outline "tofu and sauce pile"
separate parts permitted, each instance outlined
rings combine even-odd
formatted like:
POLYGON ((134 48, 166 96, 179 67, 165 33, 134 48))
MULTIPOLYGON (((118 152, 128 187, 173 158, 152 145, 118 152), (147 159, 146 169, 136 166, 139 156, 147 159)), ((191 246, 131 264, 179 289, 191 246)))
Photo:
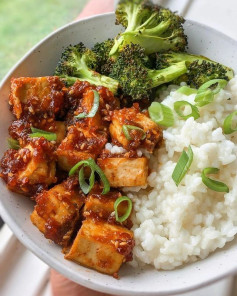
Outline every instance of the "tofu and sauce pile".
POLYGON ((48 239, 61 246, 66 259, 70 260, 101 272, 117 277, 119 269, 123 263, 132 260, 132 254, 134 243, 132 228, 132 203, 130 199, 122 194, 123 187, 143 186, 147 184, 148 170, 148 159, 139 153, 143 149, 150 153, 162 142, 162 131, 159 126, 150 119, 147 111, 141 111, 138 102, 129 108, 121 108, 119 99, 115 97, 107 88, 99 86, 92 86, 88 82, 76 81, 73 86, 67 87, 57 76, 29 78, 31 77, 12 78, 10 95, 9 99, 10 109, 15 118, 9 129, 9 144, 11 148, 6 151, 1 161, 1 176, 11 191, 30 197, 36 203, 31 216, 31 221, 44 235, 48 239), (122 153, 113 153, 106 148, 108 143, 122 148, 122 153))

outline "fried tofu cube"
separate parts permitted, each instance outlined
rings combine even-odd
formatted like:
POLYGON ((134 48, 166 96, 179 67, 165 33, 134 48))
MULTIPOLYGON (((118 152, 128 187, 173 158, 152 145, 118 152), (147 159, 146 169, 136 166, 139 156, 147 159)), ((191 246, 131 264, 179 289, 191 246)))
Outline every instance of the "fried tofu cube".
POLYGON ((96 155, 94 154, 72 150, 64 150, 60 147, 57 151, 58 161, 58 163, 61 169, 66 171, 70 171, 72 167, 82 160, 85 160, 90 158, 95 159, 96 157, 96 155))
POLYGON ((11 81, 11 88, 9 100, 9 104, 11 105, 12 111, 18 120, 25 115, 33 115, 42 113, 47 114, 51 117, 60 113, 63 108, 64 100, 64 93, 63 89, 64 85, 57 76, 49 77, 27 77, 13 78, 11 81))
POLYGON ((64 122, 59 121, 55 121, 54 123, 54 127, 53 129, 49 128, 48 131, 55 133, 56 133, 57 137, 56 143, 59 144, 62 142, 66 135, 66 127, 64 122))
POLYGON ((77 230, 77 225, 79 221, 80 217, 79 212, 83 204, 84 200, 84 195, 80 192, 78 187, 76 184, 70 187, 68 181, 64 181, 63 183, 55 186, 51 189, 47 191, 44 191, 36 196, 36 203, 37 203, 33 212, 31 215, 31 220, 34 225, 44 234, 46 238, 50 239, 56 243, 65 247, 69 244, 73 233, 77 230))
MULTIPOLYGON (((49 185, 55 182, 55 161, 48 161, 46 155, 42 155, 44 157, 39 159, 36 154, 39 151, 36 151, 42 148, 34 146, 32 143, 29 143, 28 145, 24 147, 24 151, 29 151, 30 157, 29 161, 24 169, 25 170, 19 171, 19 179, 27 179, 30 185, 37 183, 37 182, 42 183, 49 185)), ((19 152, 20 156, 21 154, 21 149, 19 152)), ((42 154, 42 150, 39 152, 42 154)), ((23 162, 24 160, 24 154, 23 156, 23 162)))
POLYGON ((59 146, 56 153, 57 153, 58 161, 60 167, 65 170, 68 171, 77 163, 82 160, 90 158, 95 159, 97 155, 99 155, 103 149, 107 141, 107 133, 101 132, 94 128, 89 128, 78 123, 74 125, 69 127, 69 131, 66 137, 59 146))
POLYGON ((105 174, 109 182, 111 187, 126 187, 139 186, 143 186, 147 184, 148 170, 148 160, 144 156, 140 158, 108 158, 104 159, 98 158, 97 163, 101 168, 105 174))
POLYGON ((45 231, 45 223, 46 225, 45 219, 44 219, 40 216, 38 214, 35 208, 34 210, 30 216, 31 222, 39 229, 40 233, 41 231, 44 235, 45 231))
MULTIPOLYGON (((83 209, 83 214, 85 218, 97 218, 113 224, 118 224, 118 222, 116 222, 114 204, 117 199, 123 195, 120 192, 113 190, 106 194, 102 194, 102 189, 95 185, 93 189, 87 197, 85 201, 85 205, 83 209)), ((126 213, 127 209, 127 203, 126 201, 121 203, 120 204, 117 209, 118 213, 119 216, 123 216, 126 213)), ((122 224, 125 227, 129 229, 132 227, 132 222, 129 216, 122 224)))
MULTIPOLYGON (((114 212, 114 204, 115 200, 121 196, 122 196, 120 192, 116 191, 111 191, 108 193, 103 195, 101 194, 101 190, 96 190, 93 188, 92 192, 88 195, 85 202, 84 210, 84 214, 87 218, 90 214, 94 215, 92 216, 97 215, 99 218, 107 220, 111 214, 112 213, 114 212)), ((126 207, 121 211, 123 215, 126 211, 126 207)))
MULTIPOLYGON (((94 104, 94 93, 92 88, 87 88, 83 94, 82 101, 81 99, 79 110, 78 109, 75 113, 76 115, 80 113, 85 112, 87 115, 90 112, 94 104)), ((102 118, 100 113, 100 109, 98 109, 95 115, 96 116, 94 116, 90 118, 86 118, 83 120, 87 123, 88 127, 94 127, 92 126, 102 127, 103 129, 103 125, 102 118)))
POLYGON ((55 174, 56 172, 56 168, 54 154, 53 156, 54 149, 53 145, 48 141, 43 138, 33 138, 25 147, 18 150, 9 149, 5 154, 1 162, 1 167, 2 169, 1 176, 7 184, 9 189, 13 191, 27 195, 31 195, 36 193, 40 189, 47 188, 47 186, 51 184, 56 182, 55 174))
POLYGON ((113 275, 117 273, 121 267, 122 263, 130 259, 132 250, 134 245, 133 234, 132 232, 123 227, 89 219, 84 221, 69 251, 65 256, 66 259, 71 260, 78 263, 103 273, 113 275))
POLYGON ((48 121, 44 120, 44 122, 31 123, 30 121, 26 121, 25 119, 19 119, 21 120, 16 120, 12 122, 11 126, 9 128, 9 135, 14 139, 18 140, 20 144, 21 148, 22 147, 26 146, 29 141, 29 139, 32 140, 29 136, 32 132, 31 128, 34 127, 48 132, 55 133, 57 137, 56 144, 60 144, 65 137, 66 133, 66 127, 64 122, 58 121, 52 121, 50 118, 48 123, 48 121))
POLYGON ((159 141, 160 142, 162 139, 162 131, 157 124, 150 119, 147 115, 139 111, 139 107, 135 103, 133 108, 126 108, 118 110, 113 110, 112 121, 110 125, 109 130, 113 141, 120 143, 124 148, 129 150, 131 148, 135 149, 139 147, 145 148, 150 152, 152 152, 159 141), (136 126, 142 129, 144 133, 138 130, 134 130, 130 131, 130 135, 132 140, 127 139, 123 132, 123 125, 129 125, 136 126), (145 132, 146 137, 144 140, 143 138, 145 132))
POLYGON ((82 112, 88 113, 91 109, 94 102, 94 98, 93 89, 99 93, 100 99, 99 109, 96 115, 92 118, 86 118, 85 121, 87 121, 90 126, 94 125, 97 122, 99 126, 101 122, 103 127, 105 125, 107 126, 106 122, 111 121, 110 115, 111 111, 115 110, 120 108, 120 102, 118 98, 114 97, 113 93, 109 89, 102 86, 93 86, 88 83, 89 82, 77 80, 68 90, 68 98, 69 106, 72 111, 76 110, 75 113, 78 114, 82 112), (100 121, 102 117, 102 122, 100 121))

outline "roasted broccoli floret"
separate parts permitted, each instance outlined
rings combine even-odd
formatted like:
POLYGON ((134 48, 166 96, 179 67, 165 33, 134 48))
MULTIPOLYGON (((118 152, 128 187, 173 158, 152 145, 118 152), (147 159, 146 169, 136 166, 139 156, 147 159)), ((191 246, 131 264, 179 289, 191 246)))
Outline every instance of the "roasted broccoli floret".
POLYGON ((95 71, 97 65, 97 61, 95 53, 84 46, 82 42, 78 44, 73 46, 71 45, 65 49, 59 62, 56 68, 54 75, 61 77, 68 85, 72 85, 76 80, 87 81, 93 85, 102 86, 109 88, 113 93, 116 93, 118 88, 118 82, 111 78, 100 74, 95 71))
POLYGON ((184 33, 183 25, 184 19, 167 9, 152 4, 150 0, 121 0, 118 5, 116 12, 116 24, 121 24, 127 29, 115 39, 115 43, 110 52, 110 56, 116 56, 123 46, 131 43, 138 44, 145 49, 146 54, 170 50, 177 51, 184 51, 187 44, 187 37, 184 33))
POLYGON ((103 42, 99 43, 96 43, 92 49, 92 50, 95 54, 97 59, 97 64, 96 71, 104 75, 108 75, 111 71, 111 67, 112 67, 114 61, 113 60, 109 55, 110 52, 114 44, 114 40, 110 39, 109 39, 103 42))
POLYGON ((199 61, 195 61, 189 65, 187 75, 187 79, 188 77, 187 83, 193 87, 198 88, 203 84, 213 79, 224 79, 228 81, 233 78, 234 74, 232 70, 229 68, 218 63, 215 63, 207 61, 203 61, 200 63, 199 61))
POLYGON ((152 89, 158 86, 169 82, 177 78, 187 72, 187 68, 184 61, 179 62, 164 69, 158 70, 151 69, 147 67, 149 64, 149 60, 146 54, 144 49, 137 44, 131 44, 125 46, 118 56, 112 68, 111 77, 119 81, 119 83, 125 95, 130 95, 133 100, 137 100, 145 98, 149 98, 151 93, 152 89))
POLYGON ((222 79, 229 80, 233 78, 234 74, 232 69, 226 66, 222 65, 203 56, 199 56, 186 53, 169 52, 167 53, 156 53, 156 69, 161 70, 159 69, 164 69, 171 66, 184 61, 187 67, 187 72, 176 80, 175 83, 180 83, 178 82, 184 81, 193 87, 199 88, 203 84, 208 81, 214 79, 222 79))

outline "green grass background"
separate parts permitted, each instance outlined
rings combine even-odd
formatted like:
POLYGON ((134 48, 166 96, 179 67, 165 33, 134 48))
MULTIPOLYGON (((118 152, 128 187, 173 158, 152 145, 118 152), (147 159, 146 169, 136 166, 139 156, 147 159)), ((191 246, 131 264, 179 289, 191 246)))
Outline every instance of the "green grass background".
POLYGON ((0 0, 0 80, 15 63, 34 45, 49 33, 61 26, 73 20, 81 11, 88 0, 10 0, 0 0))

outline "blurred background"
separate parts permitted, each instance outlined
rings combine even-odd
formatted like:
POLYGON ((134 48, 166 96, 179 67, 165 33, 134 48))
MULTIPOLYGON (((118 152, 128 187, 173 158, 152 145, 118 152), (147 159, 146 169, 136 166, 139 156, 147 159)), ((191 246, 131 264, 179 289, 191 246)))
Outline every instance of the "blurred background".
MULTIPOLYGON (((0 0, 0 81, 10 69, 27 51, 44 37, 56 29, 76 19, 105 12, 113 11, 116 0, 17 0, 0 0)), ((17 295, 32 296, 51 296, 49 277, 49 267, 24 248, 14 236, 10 230, 3 222, 0 216, 0 296, 13 296, 17 295)), ((237 40, 237 0, 153 0, 156 2, 173 10, 177 11, 186 18, 200 22, 210 26, 237 40)), ((182 295, 191 296, 237 296, 237 280, 233 275, 223 280, 208 287, 182 295)))
POLYGON ((86 0, 69 0, 65 1, 59 0, 0 0, 0 79, 4 76, 9 69, 34 45, 47 35, 56 29, 75 19, 88 1, 86 0))

